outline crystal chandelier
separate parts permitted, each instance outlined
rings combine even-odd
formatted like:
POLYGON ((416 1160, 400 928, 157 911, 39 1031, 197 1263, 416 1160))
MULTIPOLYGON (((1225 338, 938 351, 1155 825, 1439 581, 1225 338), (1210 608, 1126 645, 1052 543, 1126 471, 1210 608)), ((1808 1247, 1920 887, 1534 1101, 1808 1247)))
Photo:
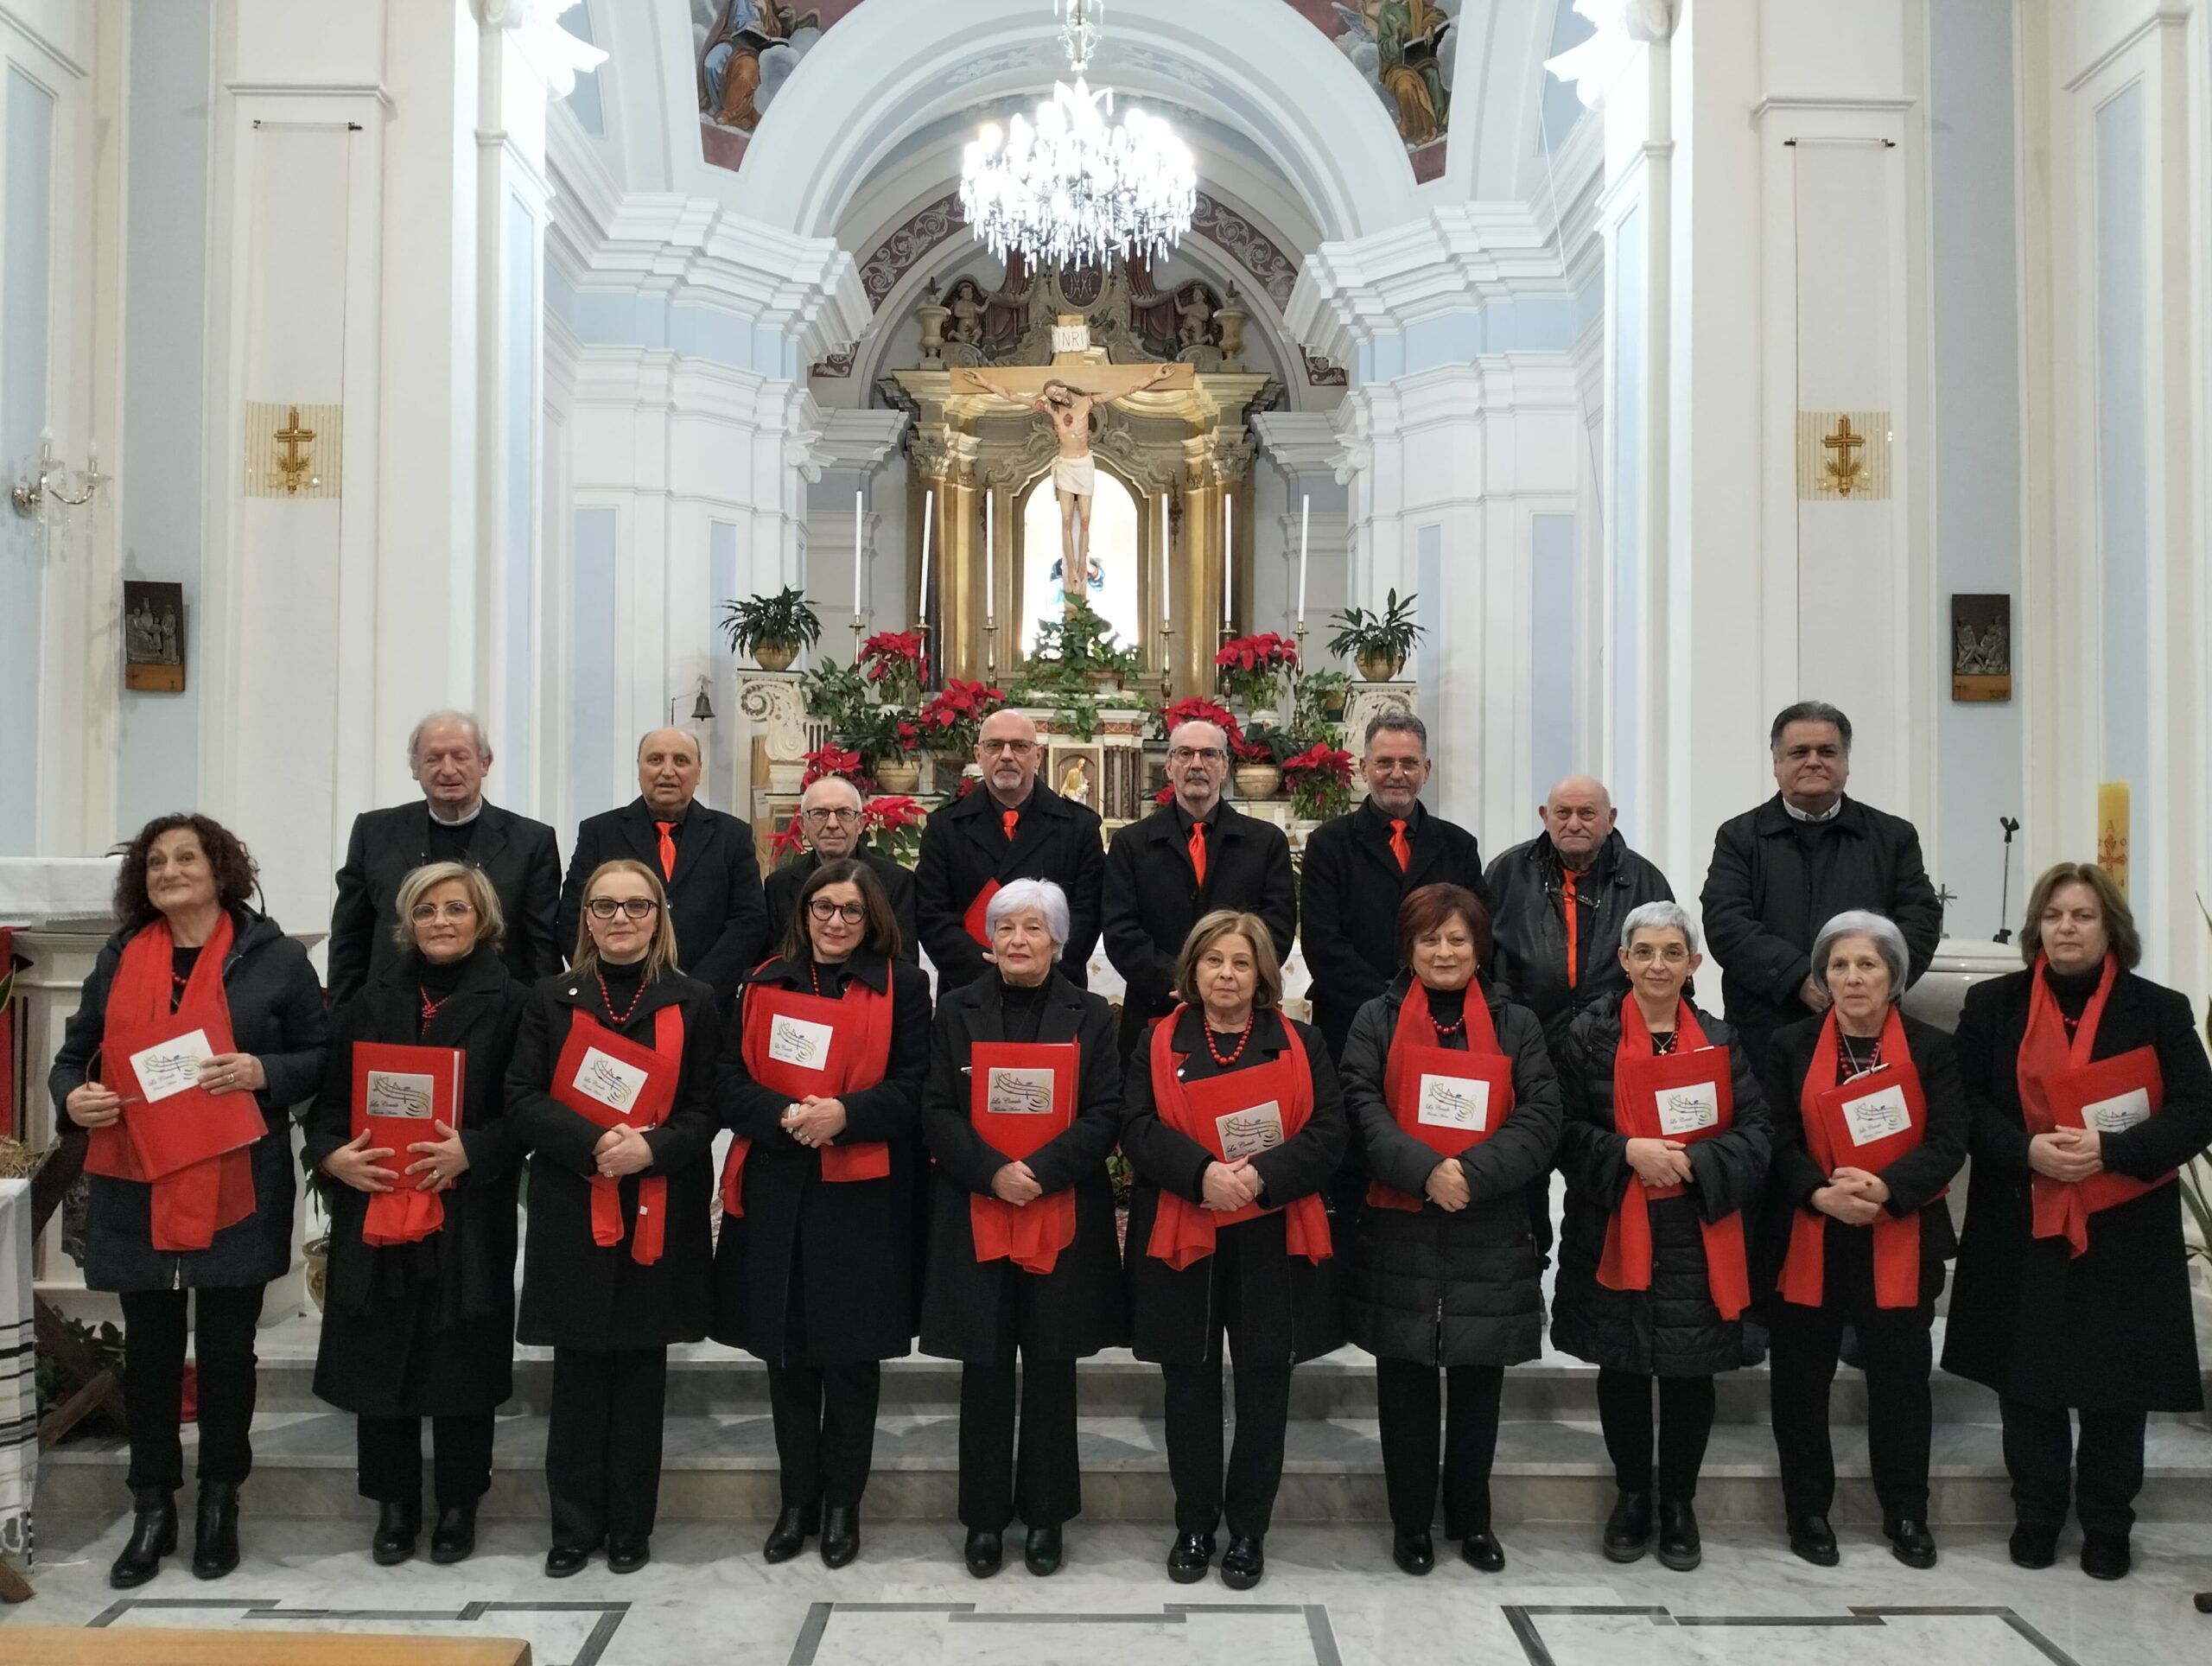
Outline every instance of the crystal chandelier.
POLYGON ((1111 89, 1090 90, 1083 74, 1103 33, 1103 0, 1057 0, 1073 84, 1057 82, 1051 100, 1039 105, 1032 119, 1015 114, 1002 134, 995 124, 987 124, 965 149, 961 186, 962 206, 976 236, 1001 257, 1017 248, 1039 264, 1078 265, 1098 263, 1132 247, 1154 258, 1165 253, 1191 226, 1196 202, 1196 169, 1191 152, 1168 124, 1134 106, 1111 125, 1111 89))

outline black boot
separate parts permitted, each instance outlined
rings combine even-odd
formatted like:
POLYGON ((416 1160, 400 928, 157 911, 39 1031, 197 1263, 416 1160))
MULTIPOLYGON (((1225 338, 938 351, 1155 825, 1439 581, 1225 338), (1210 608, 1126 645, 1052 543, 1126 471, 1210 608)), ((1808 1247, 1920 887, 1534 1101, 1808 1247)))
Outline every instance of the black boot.
POLYGON ((378 1566, 395 1566, 413 1558, 420 1525, 420 1506, 387 1499, 380 1503, 379 1517, 372 1543, 372 1559, 378 1566))
POLYGON ((233 1483, 204 1482, 200 1485, 196 1516, 193 1573, 203 1580, 219 1578, 233 1571, 240 1561, 238 1532, 238 1487, 233 1483))
POLYGON ((1063 1533, 1061 1526, 1056 1524, 1046 1526, 1031 1526, 1028 1529, 1024 1546, 1024 1562, 1028 1571, 1033 1576, 1047 1577, 1058 1571, 1064 1558, 1063 1533))
POLYGON ((1003 1540, 1001 1532, 982 1529, 972 1529, 967 1533, 963 1553, 964 1564, 970 1575, 979 1579, 990 1577, 997 1574, 1002 1566, 1003 1540))
POLYGON ((824 1508, 818 1553, 824 1566, 832 1569, 844 1567, 856 1557, 860 1548, 860 1526, 856 1505, 829 1505, 824 1508))
POLYGON ((145 1583, 159 1572, 161 1557, 174 1553, 176 1547, 177 1527, 174 1492, 164 1486, 133 1489, 134 1522, 130 1538, 111 1565, 108 1580, 114 1588, 131 1588, 145 1583))
POLYGON ((1938 1555, 1937 1547, 1926 1520, 1916 1517, 1885 1517, 1884 1533, 1891 1542, 1893 1556, 1906 1566, 1923 1569, 1935 1567, 1938 1555))
POLYGON ((819 1531, 819 1508, 786 1506, 781 1510, 762 1547, 763 1560, 773 1564, 791 1560, 803 1549, 806 1539, 819 1531))
POLYGON ((1659 1538, 1657 1554, 1662 1564, 1675 1571, 1688 1572, 1698 1567, 1701 1560, 1701 1539, 1693 1505, 1688 1499, 1662 1499, 1659 1509, 1659 1538))
POLYGON ((475 1544, 476 1501, 473 1499, 463 1503, 442 1505, 430 1540, 432 1562, 444 1566, 459 1562, 472 1555, 475 1544))
POLYGON ((1798 1557, 1815 1566, 1834 1567, 1840 1563, 1840 1550, 1832 1529, 1825 1515, 1790 1518, 1788 1529, 1789 1548, 1798 1557))
POLYGON ((1617 1563, 1630 1563, 1642 1558, 1649 1548, 1653 1526, 1652 1497, 1649 1491, 1620 1491, 1605 1525, 1602 1542, 1605 1556, 1617 1563))

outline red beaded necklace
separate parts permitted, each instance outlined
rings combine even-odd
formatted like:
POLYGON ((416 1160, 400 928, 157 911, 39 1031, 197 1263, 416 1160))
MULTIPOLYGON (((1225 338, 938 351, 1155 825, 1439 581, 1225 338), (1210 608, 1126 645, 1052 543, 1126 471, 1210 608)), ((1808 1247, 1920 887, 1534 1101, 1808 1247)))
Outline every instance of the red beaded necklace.
POLYGON ((618 1028, 626 1027, 640 1003, 647 985, 642 979, 627 1008, 619 1015, 614 1013, 611 996, 602 974, 594 967, 594 975, 602 1000, 603 1006, 610 1019, 618 1028))
POLYGON ((1201 1022, 1209 1054, 1217 1068, 1226 1070, 1237 1063, 1249 1043, 1256 1021, 1256 1008, 1249 1015, 1236 1047, 1225 1059, 1214 1046, 1213 1033, 1210 1022, 1201 1022))
POLYGON ((452 999, 450 993, 444 998, 434 1002, 429 995, 427 990, 418 982, 418 995, 421 1003, 420 1022, 423 1027, 426 1029, 435 1018, 439 1010, 452 999))

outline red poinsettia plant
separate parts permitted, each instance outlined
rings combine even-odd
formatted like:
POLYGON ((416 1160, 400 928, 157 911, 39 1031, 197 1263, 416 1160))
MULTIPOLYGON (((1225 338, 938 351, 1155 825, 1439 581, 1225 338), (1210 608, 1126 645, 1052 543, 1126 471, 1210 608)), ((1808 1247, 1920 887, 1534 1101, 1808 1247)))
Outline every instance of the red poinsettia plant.
POLYGON ((1216 702, 1201 696, 1189 696, 1167 705, 1160 712, 1163 735, 1172 735, 1176 728, 1187 722, 1202 722, 1214 725, 1224 731, 1232 751, 1243 739, 1243 731, 1237 716, 1216 702))
POLYGON ((918 631, 877 633, 864 641, 858 658, 867 680, 882 689, 885 698, 895 703, 910 703, 917 699, 927 679, 927 663, 924 634, 918 631))
POLYGON ((873 791, 875 784, 867 773, 861 754, 832 743, 804 754, 805 769, 801 779, 801 791, 823 779, 842 777, 852 781, 864 794, 873 791))
POLYGON ((1294 639, 1276 633, 1264 633, 1231 640, 1220 649, 1214 659, 1224 689, 1256 706, 1272 704, 1281 671, 1298 667, 1298 650, 1294 639))
POLYGON ((980 681, 951 678, 943 689, 922 704, 913 717, 924 743, 931 752, 964 756, 973 752, 983 719, 1006 704, 1005 690, 980 681))
POLYGON ((1284 760, 1281 766, 1284 779, 1292 790, 1294 816, 1301 819, 1326 819, 1345 813, 1351 807, 1351 758, 1348 752, 1320 741, 1302 753, 1284 760))
POLYGON ((799 811, 794 810, 788 823, 782 830, 769 832, 766 842, 772 867, 779 867, 801 856, 806 849, 802 831, 802 818, 799 811))
POLYGON ((867 799, 862 809, 862 836, 872 849, 887 858, 910 863, 918 853, 921 827, 926 818, 927 808, 909 794, 876 796, 867 799))

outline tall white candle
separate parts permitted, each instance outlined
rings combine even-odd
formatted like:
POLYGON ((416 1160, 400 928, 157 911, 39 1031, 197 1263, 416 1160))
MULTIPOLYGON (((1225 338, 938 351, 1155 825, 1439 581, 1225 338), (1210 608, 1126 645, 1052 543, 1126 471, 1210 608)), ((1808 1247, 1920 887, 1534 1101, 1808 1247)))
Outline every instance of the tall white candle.
POLYGON ((922 542, 920 573, 916 612, 918 625, 926 625, 929 589, 930 563, 933 524, 934 492, 932 487, 926 493, 922 542))
POLYGON ((1160 611, 1164 628, 1172 627, 1173 570, 1170 525, 1170 508, 1167 493, 1163 490, 1160 498, 1160 568, 1162 582, 1160 611))
POLYGON ((995 509, 992 496, 987 491, 985 502, 986 512, 986 544, 985 608, 987 621, 995 617, 995 509))
POLYGON ((1233 499, 1224 492, 1223 625, 1225 633, 1233 627, 1233 565, 1234 562, 1233 499))
POLYGON ((864 490, 856 490, 855 516, 854 598, 853 611, 856 618, 862 616, 865 554, 864 524, 864 490))
POLYGON ((1310 495, 1302 496, 1300 552, 1297 620, 1300 626, 1304 626, 1306 620, 1309 549, 1308 537, 1310 528, 1310 495))

